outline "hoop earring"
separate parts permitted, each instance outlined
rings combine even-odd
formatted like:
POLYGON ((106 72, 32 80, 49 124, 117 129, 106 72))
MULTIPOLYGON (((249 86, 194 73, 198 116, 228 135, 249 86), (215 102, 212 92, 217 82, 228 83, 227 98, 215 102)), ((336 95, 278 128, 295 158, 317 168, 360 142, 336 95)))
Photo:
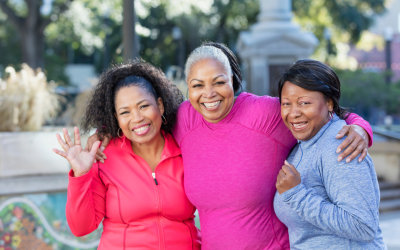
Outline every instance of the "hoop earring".
POLYGON ((162 122, 164 125, 167 124, 167 121, 165 117, 164 116, 163 114, 162 116, 162 122))
POLYGON ((120 132, 121 128, 119 128, 117 132, 117 134, 119 138, 123 138, 123 136, 120 136, 119 130, 120 132))
POLYGON ((328 111, 328 114, 331 119, 333 118, 333 112, 332 111, 328 111))

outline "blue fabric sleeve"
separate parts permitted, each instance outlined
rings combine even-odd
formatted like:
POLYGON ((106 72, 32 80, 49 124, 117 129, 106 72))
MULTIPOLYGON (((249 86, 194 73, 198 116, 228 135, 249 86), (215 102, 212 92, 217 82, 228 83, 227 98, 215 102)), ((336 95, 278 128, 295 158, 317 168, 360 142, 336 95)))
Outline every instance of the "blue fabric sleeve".
POLYGON ((378 185, 374 185, 371 169, 374 171, 372 162, 369 156, 360 163, 353 161, 347 164, 343 161, 338 163, 335 157, 325 155, 322 159, 331 159, 329 160, 322 160, 321 166, 317 167, 316 174, 318 172, 327 192, 329 199, 325 199, 321 196, 317 194, 313 188, 307 188, 301 184, 283 193, 282 198, 285 203, 289 204, 294 211, 305 220, 327 232, 349 239, 364 242, 373 242, 379 226, 378 209, 376 202, 376 195, 380 195, 376 191, 378 185))

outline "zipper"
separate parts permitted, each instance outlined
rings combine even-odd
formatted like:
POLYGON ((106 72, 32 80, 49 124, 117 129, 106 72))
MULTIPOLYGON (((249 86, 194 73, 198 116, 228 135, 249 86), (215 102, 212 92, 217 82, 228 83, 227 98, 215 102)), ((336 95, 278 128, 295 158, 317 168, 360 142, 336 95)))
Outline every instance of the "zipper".
POLYGON ((161 212, 161 201, 160 194, 158 188, 158 182, 156 178, 154 171, 152 174, 156 187, 154 188, 156 189, 157 205, 156 223, 157 223, 159 234, 159 245, 160 249, 165 249, 164 237, 163 230, 161 226, 160 216, 161 212))
POLYGON ((152 173, 153 180, 154 178, 155 185, 158 185, 158 182, 156 178, 155 172, 152 173))
POLYGON ((301 146, 301 142, 300 141, 299 146, 301 152, 301 156, 299 161, 295 168, 297 169, 301 162, 303 155, 303 151, 301 146))

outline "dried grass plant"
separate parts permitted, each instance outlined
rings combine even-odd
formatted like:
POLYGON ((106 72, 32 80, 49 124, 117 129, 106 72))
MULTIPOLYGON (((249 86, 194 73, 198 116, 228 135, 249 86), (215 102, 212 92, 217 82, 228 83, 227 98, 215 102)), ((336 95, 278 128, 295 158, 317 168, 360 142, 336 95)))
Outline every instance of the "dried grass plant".
POLYGON ((54 93, 55 83, 48 83, 45 75, 39 68, 36 72, 26 64, 22 64, 22 69, 18 72, 12 67, 8 67, 4 70, 7 76, 5 79, 0 79, 0 131, 36 131, 40 130, 45 121, 55 116, 60 108, 61 97, 54 93))

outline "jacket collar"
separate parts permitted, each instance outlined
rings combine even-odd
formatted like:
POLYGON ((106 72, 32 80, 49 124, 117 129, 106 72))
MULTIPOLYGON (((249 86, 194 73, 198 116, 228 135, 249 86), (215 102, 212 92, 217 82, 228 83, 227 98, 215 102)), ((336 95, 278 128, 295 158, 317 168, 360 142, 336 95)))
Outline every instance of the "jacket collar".
POLYGON ((318 133, 309 140, 306 141, 298 140, 298 144, 299 142, 304 150, 305 149, 312 147, 320 138, 331 125, 335 122, 339 120, 339 117, 335 114, 333 114, 333 117, 320 129, 318 133))

